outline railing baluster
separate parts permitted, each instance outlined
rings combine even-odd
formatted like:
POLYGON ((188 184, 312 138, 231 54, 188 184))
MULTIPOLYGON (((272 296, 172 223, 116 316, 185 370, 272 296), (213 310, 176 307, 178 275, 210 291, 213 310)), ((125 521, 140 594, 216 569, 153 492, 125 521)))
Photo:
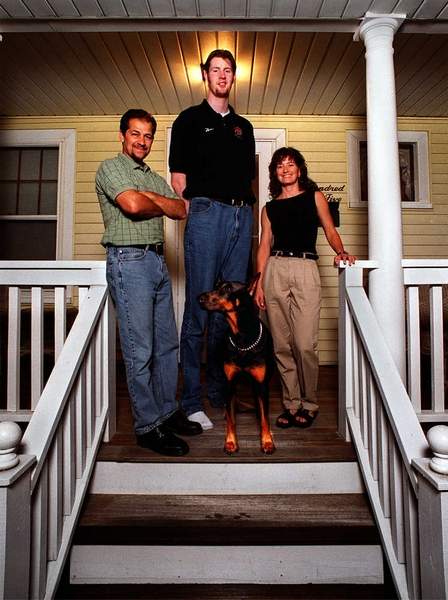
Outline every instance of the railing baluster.
POLYGON ((88 294, 89 290, 89 288, 80 286, 78 289, 78 301, 79 309, 81 309, 81 306, 84 299, 88 294))
POLYGON ((377 390, 370 370, 367 374, 367 398, 368 396, 367 404, 368 438, 369 460, 373 479, 378 481, 378 456, 377 433, 377 390))
POLYGON ((31 569, 30 592, 31 598, 36 599, 42 599, 45 593, 47 569, 48 526, 48 479, 47 464, 41 470, 38 483, 34 490, 32 508, 32 532, 31 555, 31 569))
POLYGON ((408 391, 414 408, 418 414, 421 410, 421 366, 420 343, 420 319, 419 290, 417 286, 407 287, 406 299, 407 297, 407 341, 408 349, 407 353, 408 365, 408 391))
POLYGON ((55 290, 54 323, 55 353, 55 363, 61 351, 66 338, 66 291, 65 287, 56 287, 55 290))
POLYGON ((104 441, 109 441, 116 432, 116 324, 115 309, 109 294, 106 300, 105 309, 101 316, 101 327, 102 349, 101 374, 103 383, 102 388, 102 413, 106 405, 108 408, 108 419, 104 437, 104 441))
POLYGON ((389 428, 389 445, 390 467, 389 471, 390 477, 391 501, 391 531, 397 560, 401 563, 405 563, 404 528, 403 499, 403 475, 401 459, 397 448, 395 444, 395 439, 391 430, 389 428))
POLYGON ((443 307, 442 288, 439 286, 433 286, 430 290, 430 318, 431 340, 431 368, 432 390, 432 410, 436 412, 444 412, 444 365, 443 356, 444 352, 443 345, 443 307))
POLYGON ((377 435, 378 457, 378 477, 379 493, 383 514, 385 518, 390 518, 390 492, 389 469, 389 441, 387 420, 382 403, 381 397, 378 394, 377 399, 377 408, 378 424, 377 435))
POLYGON ((339 274, 339 316, 338 339, 338 433, 348 442, 350 438, 349 430, 347 426, 347 409, 352 407, 353 403, 352 392, 352 348, 351 343, 353 332, 353 322, 347 301, 345 288, 346 274, 345 270, 341 270, 339 274))
POLYGON ((355 416, 359 419, 360 409, 360 397, 359 374, 359 339, 357 334, 355 330, 353 330, 352 343, 353 370, 353 408, 355 416))
POLYGON ((43 388, 43 367, 44 351, 43 328, 44 305, 43 298, 43 291, 41 287, 32 287, 31 292, 31 404, 33 411, 36 407, 43 388))
POLYGON ((73 398, 74 394, 72 392, 66 406, 62 423, 63 435, 64 493, 64 515, 70 515, 72 511, 75 496, 76 484, 76 463, 75 448, 76 422, 75 403, 73 398))
POLYGON ((79 373, 78 380, 76 384, 75 397, 76 425, 76 475, 77 479, 81 478, 84 472, 86 455, 86 403, 85 380, 85 375, 84 368, 82 368, 79 373))
POLYGON ((8 331, 7 376, 7 411, 16 411, 20 409, 20 348, 21 326, 21 290, 17 287, 9 287, 8 315, 8 331))
POLYGON ((103 374, 104 364, 101 358, 104 356, 103 349, 102 328, 103 320, 102 318, 95 332, 94 337, 95 367, 96 365, 95 376, 95 405, 96 415, 101 415, 104 399, 104 387, 103 374))
POLYGON ((55 435, 49 457, 49 464, 48 468, 49 478, 49 495, 48 499, 49 505, 48 528, 48 560, 56 560, 58 554, 61 541, 63 521, 63 441, 62 430, 59 429, 55 435))
POLYGON ((95 373, 95 357, 94 348, 90 346, 86 356, 85 372, 86 405, 86 432, 87 446, 91 446, 95 431, 95 373))
POLYGON ((361 343, 358 347, 359 356, 358 360, 359 368, 359 391, 360 397, 359 404, 360 410, 359 414, 360 422, 361 435, 365 449, 368 447, 368 427, 367 404, 367 371, 365 355, 361 343))
POLYGON ((420 585, 420 567, 419 560, 420 556, 419 547, 418 517, 417 500, 413 489, 409 482, 404 466, 402 466, 403 490, 404 519, 405 533, 406 568, 409 594, 410 598, 421 598, 420 585))

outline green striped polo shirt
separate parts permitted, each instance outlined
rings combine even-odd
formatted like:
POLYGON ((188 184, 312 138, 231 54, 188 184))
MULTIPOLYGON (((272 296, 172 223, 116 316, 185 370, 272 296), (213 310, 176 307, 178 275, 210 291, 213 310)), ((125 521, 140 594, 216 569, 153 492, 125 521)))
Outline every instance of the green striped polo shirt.
POLYGON ((96 176, 96 191, 99 201, 105 227, 105 231, 101 241, 103 247, 109 244, 114 246, 142 245, 160 243, 164 241, 163 217, 155 217, 148 219, 132 219, 125 215, 116 203, 116 199, 119 194, 130 189, 141 191, 152 191, 164 196, 172 198, 178 198, 164 179, 152 170, 145 164, 141 165, 124 153, 120 153, 114 158, 103 161, 99 167, 96 176))

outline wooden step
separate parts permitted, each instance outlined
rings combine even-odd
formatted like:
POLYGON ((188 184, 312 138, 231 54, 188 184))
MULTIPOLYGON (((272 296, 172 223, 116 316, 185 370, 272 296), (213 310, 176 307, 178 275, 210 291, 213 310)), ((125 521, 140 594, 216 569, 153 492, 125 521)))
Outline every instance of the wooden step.
POLYGON ((75 537, 71 556, 70 583, 85 584, 127 583, 132 584, 186 584, 269 584, 379 584, 383 583, 383 560, 377 532, 365 497, 359 494, 307 495, 290 495, 172 496, 92 495, 87 499, 75 537))
POLYGON ((226 545, 263 544, 379 544, 379 538, 366 498, 361 494, 340 494, 322 495, 316 494, 294 495, 230 495, 226 496, 208 495, 113 495, 93 494, 87 498, 74 540, 74 544, 142 544, 197 545, 201 544, 226 545))

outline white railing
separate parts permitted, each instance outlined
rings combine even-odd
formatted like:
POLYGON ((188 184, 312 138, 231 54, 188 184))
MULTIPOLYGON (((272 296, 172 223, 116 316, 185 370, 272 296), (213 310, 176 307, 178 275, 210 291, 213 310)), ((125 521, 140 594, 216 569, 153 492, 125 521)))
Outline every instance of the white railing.
MULTIPOLYGON (((433 568, 421 551, 428 533, 425 527, 429 518, 430 504, 419 496, 421 473, 416 470, 413 462, 428 465, 429 447, 415 410, 385 342, 363 286, 363 270, 376 268, 376 263, 366 261, 340 271, 339 389, 341 434, 348 436, 346 423, 357 452, 363 476, 381 536, 386 557, 400 598, 428 598, 428 572, 433 568)), ((417 356, 413 340, 407 345, 413 357, 412 368, 416 368, 417 356)), ((445 585, 444 574, 431 573, 433 581, 439 579, 439 589, 445 585)), ((434 544, 445 545, 442 552, 448 552, 448 546, 440 535, 432 540, 434 544)), ((439 527, 448 516, 447 508, 440 512, 439 527)), ((415 318, 417 308, 414 304, 409 312, 411 319, 415 318)), ((441 487, 434 497, 434 502, 441 501, 440 493, 444 493, 441 487)), ((417 281, 408 273, 405 277, 407 283, 417 281)), ((421 335, 411 327, 407 329, 411 335, 421 335)), ((412 290, 410 296, 415 304, 415 295, 412 290)))
POLYGON ((448 351, 448 337, 444 335, 444 326, 448 318, 448 260, 403 260, 406 293, 408 342, 408 389, 411 400, 421 422, 441 422, 448 421, 448 412, 445 397, 445 382, 448 375, 447 367, 448 351), (427 390, 422 390, 422 379, 431 382, 427 390))
MULTIPOLYGON (((36 461, 30 479, 29 499, 30 519, 28 546, 31 553, 28 569, 26 598, 50 598, 54 595, 69 548, 75 525, 90 478, 98 448, 104 436, 108 439, 115 432, 115 321, 105 279, 105 266, 103 262, 0 263, 0 284, 9 286, 8 385, 7 417, 12 421, 15 411, 21 421, 28 416, 20 405, 20 327, 22 306, 21 297, 31 301, 31 407, 32 415, 22 440, 21 454, 34 457, 36 461), (50 289, 55 293, 50 295, 54 303, 55 359, 54 367, 43 388, 44 333, 43 328, 44 303, 50 289), (73 297, 78 296, 78 313, 65 340, 65 324, 67 288, 73 297), (22 291, 31 287, 31 295, 22 291)), ((17 574, 19 567, 12 565, 17 574)), ((18 583, 23 584, 24 575, 18 583)))

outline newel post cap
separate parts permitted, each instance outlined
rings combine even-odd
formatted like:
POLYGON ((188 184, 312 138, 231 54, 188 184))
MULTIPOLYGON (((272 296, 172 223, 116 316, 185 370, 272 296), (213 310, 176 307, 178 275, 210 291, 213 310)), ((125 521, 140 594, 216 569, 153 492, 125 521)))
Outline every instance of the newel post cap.
POLYGON ((22 433, 21 429, 17 423, 4 421, 6 422, 0 422, 0 470, 6 470, 15 467, 19 462, 19 458, 15 451, 19 444, 22 437, 22 433))
POLYGON ((434 455, 429 464, 431 469, 436 472, 444 475, 448 475, 448 426, 444 425, 438 425, 429 429, 427 433, 427 440, 434 455))

